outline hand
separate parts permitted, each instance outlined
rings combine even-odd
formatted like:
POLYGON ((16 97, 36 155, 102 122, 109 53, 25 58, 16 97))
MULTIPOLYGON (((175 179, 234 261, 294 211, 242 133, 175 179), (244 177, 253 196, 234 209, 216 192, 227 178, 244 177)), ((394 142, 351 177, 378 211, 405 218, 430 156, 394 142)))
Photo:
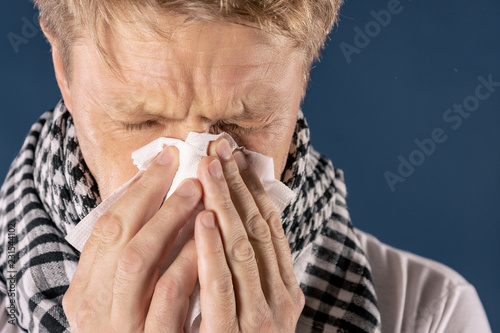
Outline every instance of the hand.
POLYGON ((266 193, 255 171, 249 166, 243 153, 237 150, 232 155, 228 142, 222 139, 211 145, 210 157, 203 159, 199 168, 199 178, 203 186, 205 210, 198 215, 195 227, 195 236, 198 255, 198 271, 201 290, 201 309, 202 315, 201 332, 294 332, 299 317, 304 305, 304 297, 294 274, 290 250, 280 219, 266 193))
POLYGON ((126 194, 99 219, 81 254, 77 270, 63 299, 63 307, 73 332, 177 332, 182 331, 186 316, 190 296, 197 280, 197 260, 196 247, 193 239, 188 241, 175 260, 164 274, 160 276, 160 268, 173 244, 179 230, 186 222, 201 199, 202 193, 200 182, 193 180, 186 180, 164 204, 163 201, 170 187, 178 166, 176 150, 172 148, 166 148, 138 181, 128 190, 126 194))

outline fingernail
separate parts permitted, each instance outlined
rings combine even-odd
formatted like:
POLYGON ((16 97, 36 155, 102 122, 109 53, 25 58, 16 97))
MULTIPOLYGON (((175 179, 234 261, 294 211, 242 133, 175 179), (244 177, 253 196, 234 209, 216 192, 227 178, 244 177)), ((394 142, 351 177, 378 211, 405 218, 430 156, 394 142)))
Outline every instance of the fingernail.
POLYGON ((212 213, 208 213, 203 216, 202 222, 205 228, 212 229, 216 228, 215 227, 215 223, 214 214, 212 213))
POLYGON ((224 160, 229 160, 231 157, 232 153, 231 148, 227 140, 223 139, 222 139, 218 145, 217 148, 217 155, 224 160))
POLYGON ((185 180, 179 187, 176 192, 180 195, 186 197, 190 197, 194 195, 196 190, 195 187, 194 183, 190 180, 188 179, 189 180, 185 180))
POLYGON ((246 169, 248 167, 248 163, 247 162, 246 157, 243 152, 242 152, 238 150, 236 152, 235 150, 234 157, 235 159, 239 169, 242 170, 246 169))
POLYGON ((221 179, 223 175, 222 174, 222 168, 219 160, 215 159, 209 165, 209 171, 212 177, 216 179, 221 179))
POLYGON ((172 148, 168 147, 165 147, 156 158, 155 161, 157 164, 164 165, 168 165, 172 163, 174 157, 173 155, 172 148))

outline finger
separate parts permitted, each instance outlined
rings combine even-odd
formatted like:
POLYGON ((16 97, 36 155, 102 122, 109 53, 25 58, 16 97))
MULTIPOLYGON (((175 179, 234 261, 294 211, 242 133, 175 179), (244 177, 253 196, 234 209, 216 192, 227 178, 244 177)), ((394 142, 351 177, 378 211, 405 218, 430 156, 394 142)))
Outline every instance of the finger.
POLYGON ((91 273, 91 277, 97 281, 105 281, 113 279, 116 266, 120 252, 130 240, 138 231, 158 210, 166 194, 169 189, 178 166, 176 152, 171 146, 163 150, 144 174, 97 222, 89 239, 92 244, 96 244, 94 255, 94 268, 91 273))
POLYGON ((153 295, 145 323, 145 332, 182 332, 186 317, 189 305, 190 297, 195 287, 198 275, 197 266, 197 255, 195 242, 192 238, 185 245, 177 257, 171 265, 158 281, 155 286, 153 295))
POLYGON ((245 156, 241 151, 235 151, 234 157, 239 167, 241 176, 248 189, 251 193, 254 200, 262 216, 266 220, 271 232, 273 246, 282 280, 289 291, 297 292, 298 283, 293 268, 293 264, 289 244, 283 229, 281 220, 263 186, 256 172, 249 166, 245 156))
POLYGON ((235 161, 229 144, 227 140, 221 138, 210 145, 209 152, 210 156, 214 156, 218 157, 221 163, 224 177, 227 183, 235 208, 244 220, 249 220, 254 216, 260 214, 249 192, 240 176, 238 166, 235 161))
POLYGON ((197 217, 195 227, 195 233, 196 245, 198 256, 198 273, 200 284, 200 291, 201 311, 203 315, 200 331, 229 332, 237 331, 238 327, 235 296, 231 272, 227 264, 225 253, 215 216, 211 211, 202 211, 197 217), (229 321, 223 318, 232 318, 229 321))
MULTIPOLYGON (((133 184, 124 196, 109 209, 107 213, 98 220, 92 232, 82 251, 77 269, 64 299, 66 313, 71 314, 77 309, 82 301, 82 294, 91 281, 102 286, 103 281, 113 281, 117 258, 122 247, 133 236, 146 220, 150 218, 159 207, 169 188, 178 165, 177 160, 177 151, 172 148, 166 148, 155 160, 154 162, 137 182, 133 184)), ((100 304, 111 300, 103 292, 100 297, 100 304)), ((113 289, 107 286, 107 292, 113 289)))
POLYGON ((139 180, 133 184, 129 190, 98 220, 90 236, 83 249, 79 264, 95 261, 98 257, 100 252, 105 252, 108 247, 113 248, 118 245, 122 246, 127 243, 146 221, 150 219, 160 207, 166 194, 169 189, 178 166, 177 157, 177 150, 173 147, 168 147, 163 150, 139 180))
POLYGON ((275 208, 261 182, 259 177, 253 168, 249 164, 246 156, 241 150, 236 150, 233 154, 235 160, 239 170, 239 174, 242 180, 245 184, 262 217, 267 221, 275 210, 275 208))
POLYGON ((112 315, 118 320, 129 320, 133 318, 142 318, 146 315, 147 305, 150 301, 156 280, 151 278, 160 274, 160 269, 168 254, 175 240, 180 229, 189 219, 201 198, 202 191, 199 181, 189 179, 184 181, 169 199, 164 203, 162 207, 148 223, 136 234, 123 250, 119 258, 114 284, 113 310, 112 315))
MULTIPOLYGON (((120 230, 118 231, 123 234, 120 244, 125 245, 137 232, 143 225, 153 217, 163 203, 166 194, 169 190, 178 167, 178 153, 176 147, 167 147, 161 152, 139 180, 133 184, 129 190, 105 213, 105 217, 118 220, 120 230)), ((119 230, 111 230, 113 234, 119 230)), ((103 228, 106 229, 106 223, 103 228)))
POLYGON ((231 196, 235 206, 242 220, 250 241, 255 252, 262 284, 263 291, 267 298, 278 297, 282 293, 284 288, 271 236, 270 228, 263 216, 269 216, 274 210, 273 206, 262 207, 262 213, 257 205, 250 191, 241 176, 240 171, 250 170, 250 168, 242 152, 236 151, 231 155, 227 141, 221 140, 216 149, 217 154, 220 158, 231 196))
POLYGON ((259 274, 259 270, 255 258, 255 254, 239 215, 234 206, 223 173, 220 161, 214 157, 206 157, 200 163, 199 170, 199 178, 203 186, 204 192, 204 200, 205 208, 214 212, 216 219, 218 223, 227 262, 233 276, 234 287, 239 314, 246 311, 248 314, 251 309, 258 309, 266 306, 266 301, 263 293, 259 274))

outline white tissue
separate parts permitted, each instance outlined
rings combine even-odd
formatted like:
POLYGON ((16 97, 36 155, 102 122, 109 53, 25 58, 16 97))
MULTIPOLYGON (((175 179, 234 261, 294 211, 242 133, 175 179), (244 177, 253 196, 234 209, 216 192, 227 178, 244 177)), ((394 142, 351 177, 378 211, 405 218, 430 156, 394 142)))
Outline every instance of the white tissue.
MULTIPOLYGON (((85 243, 90 236, 93 228, 98 219, 128 190, 133 183, 139 179, 158 154, 166 146, 175 146, 179 151, 179 167, 166 198, 170 196, 184 179, 191 178, 197 178, 198 165, 202 158, 206 156, 209 143, 216 140, 222 136, 229 142, 232 150, 239 148, 245 153, 249 164, 257 173, 277 212, 281 213, 294 197, 294 192, 274 177, 274 166, 272 158, 250 151, 238 146, 232 138, 226 133, 215 135, 204 133, 198 133, 190 132, 185 142, 181 140, 161 137, 131 154, 135 164, 139 168, 139 172, 131 179, 115 191, 69 232, 65 239, 81 253, 85 243)), ((177 256, 183 246, 192 236, 194 229, 194 221, 198 213, 205 208, 200 203, 191 218, 181 229, 167 258, 162 268, 166 270, 177 256)), ((198 282, 190 298, 190 304, 185 325, 185 332, 198 332, 201 320, 199 298, 199 285, 198 282)))

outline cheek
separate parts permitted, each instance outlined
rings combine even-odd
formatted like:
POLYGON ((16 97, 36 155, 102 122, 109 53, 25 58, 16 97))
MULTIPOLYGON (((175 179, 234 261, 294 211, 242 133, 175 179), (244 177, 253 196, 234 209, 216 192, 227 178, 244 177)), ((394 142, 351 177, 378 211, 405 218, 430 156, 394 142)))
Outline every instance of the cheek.
POLYGON ((133 163, 131 156, 132 152, 141 147, 149 142, 149 136, 138 136, 128 133, 119 127, 119 125, 96 112, 73 112, 73 116, 76 130, 81 150, 87 165, 97 182, 102 199, 106 198, 116 189, 136 174, 137 168, 133 163))

